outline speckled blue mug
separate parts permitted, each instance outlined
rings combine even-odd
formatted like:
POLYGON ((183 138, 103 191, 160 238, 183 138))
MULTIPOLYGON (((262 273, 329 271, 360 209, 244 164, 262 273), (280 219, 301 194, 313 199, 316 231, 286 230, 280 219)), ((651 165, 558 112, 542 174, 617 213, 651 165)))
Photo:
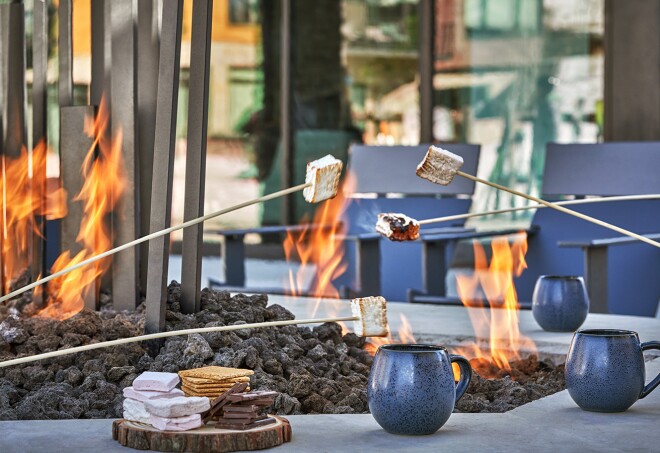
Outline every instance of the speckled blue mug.
POLYGON ((576 276, 563 276, 543 275, 537 281, 533 292, 532 305, 532 313, 538 324, 546 331, 563 332, 573 332, 583 324, 587 316, 589 308, 589 301, 583 278, 576 276))
POLYGON ((660 342, 656 341, 641 343, 636 332, 624 330, 598 329, 587 329, 575 332, 568 352, 565 370, 566 385, 570 395, 580 408, 588 411, 603 412, 623 412, 639 399, 645 397, 660 384, 660 374, 652 382, 645 386, 645 368, 643 350, 660 349, 660 342))
POLYGON ((453 411, 455 404, 465 392, 471 379, 471 368, 468 361, 464 357, 451 354, 442 346, 412 344, 410 345, 386 345, 379 347, 374 359, 367 386, 369 408, 373 416, 382 428, 393 434, 414 435, 425 435, 434 433, 445 424, 453 411), (452 368, 452 362, 457 363, 460 369, 460 381, 455 383, 452 368))

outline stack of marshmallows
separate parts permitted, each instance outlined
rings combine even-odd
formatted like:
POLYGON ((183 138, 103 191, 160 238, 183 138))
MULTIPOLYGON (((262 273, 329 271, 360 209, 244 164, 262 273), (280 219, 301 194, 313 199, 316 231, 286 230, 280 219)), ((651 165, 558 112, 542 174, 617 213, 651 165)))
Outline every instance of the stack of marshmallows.
POLYGON ((183 431, 197 428, 202 426, 201 413, 209 409, 209 399, 204 397, 186 397, 180 389, 175 388, 179 383, 179 376, 175 373, 152 372, 148 371, 143 373, 134 380, 132 386, 124 389, 123 415, 124 419, 150 424, 160 430, 170 430, 183 431))

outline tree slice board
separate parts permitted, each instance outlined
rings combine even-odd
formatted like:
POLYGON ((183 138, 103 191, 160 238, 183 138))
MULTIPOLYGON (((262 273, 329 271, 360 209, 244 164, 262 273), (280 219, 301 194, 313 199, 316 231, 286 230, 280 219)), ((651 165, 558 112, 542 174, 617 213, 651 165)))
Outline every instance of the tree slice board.
POLYGON ((272 416, 277 422, 245 431, 215 428, 212 422, 198 429, 187 431, 160 431, 150 425, 132 421, 120 419, 113 422, 112 433, 113 439, 118 441, 121 445, 141 450, 152 450, 166 452, 187 452, 196 453, 213 452, 223 453, 227 452, 257 450, 274 447, 290 441, 292 433, 288 420, 282 417, 272 416))

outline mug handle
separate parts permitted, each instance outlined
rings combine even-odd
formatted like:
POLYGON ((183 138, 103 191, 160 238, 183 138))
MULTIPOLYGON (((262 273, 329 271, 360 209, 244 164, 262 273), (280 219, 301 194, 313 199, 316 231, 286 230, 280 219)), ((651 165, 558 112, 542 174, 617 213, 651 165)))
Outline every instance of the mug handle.
MULTIPOLYGON (((653 391, 660 383, 660 373, 655 379, 645 386, 640 395, 639 398, 643 398, 653 391)), ((641 344, 642 351, 656 349, 660 350, 660 341, 652 341, 646 342, 641 344)))
MULTIPOLYGON (((463 395, 467 389, 471 379, 472 372, 471 367, 469 361, 465 357, 458 355, 450 354, 450 362, 458 364, 460 371, 460 377, 456 387, 456 397, 455 402, 458 402, 463 395)), ((655 379, 660 381, 660 376, 655 379)))

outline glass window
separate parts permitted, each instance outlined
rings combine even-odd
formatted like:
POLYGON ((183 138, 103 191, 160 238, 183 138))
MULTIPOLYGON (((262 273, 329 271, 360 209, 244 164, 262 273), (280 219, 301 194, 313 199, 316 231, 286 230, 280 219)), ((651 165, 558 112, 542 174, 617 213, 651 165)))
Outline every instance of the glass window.
MULTIPOLYGON (((595 142, 601 140, 601 123, 598 113, 603 97, 603 5, 601 0, 436 0, 436 33, 434 91, 434 136, 436 140, 477 143, 482 145, 479 176, 534 195, 539 195, 547 142, 595 142)), ((528 203, 524 200, 477 184, 474 210, 500 209, 528 203)), ((526 211, 505 219, 526 221, 533 213, 526 211)))

